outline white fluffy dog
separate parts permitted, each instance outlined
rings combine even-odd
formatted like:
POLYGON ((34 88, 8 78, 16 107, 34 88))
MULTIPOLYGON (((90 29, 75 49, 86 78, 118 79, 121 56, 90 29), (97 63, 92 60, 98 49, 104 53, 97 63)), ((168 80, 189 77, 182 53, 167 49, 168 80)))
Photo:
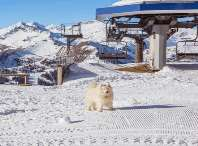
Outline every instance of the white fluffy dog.
POLYGON ((103 111, 103 107, 105 107, 110 110, 114 109, 113 108, 113 91, 111 86, 108 82, 108 84, 97 84, 96 82, 92 82, 88 87, 87 91, 86 92, 85 100, 86 104, 86 109, 89 111, 96 111, 101 112, 103 111))

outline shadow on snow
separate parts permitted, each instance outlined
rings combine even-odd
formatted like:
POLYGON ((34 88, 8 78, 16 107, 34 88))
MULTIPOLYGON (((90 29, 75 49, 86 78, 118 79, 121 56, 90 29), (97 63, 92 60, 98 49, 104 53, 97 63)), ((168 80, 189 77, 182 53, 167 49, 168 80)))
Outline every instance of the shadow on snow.
POLYGON ((114 108, 114 110, 127 110, 142 109, 163 109, 174 108, 183 107, 185 106, 181 106, 169 105, 147 105, 143 106, 136 106, 126 107, 122 107, 114 108))

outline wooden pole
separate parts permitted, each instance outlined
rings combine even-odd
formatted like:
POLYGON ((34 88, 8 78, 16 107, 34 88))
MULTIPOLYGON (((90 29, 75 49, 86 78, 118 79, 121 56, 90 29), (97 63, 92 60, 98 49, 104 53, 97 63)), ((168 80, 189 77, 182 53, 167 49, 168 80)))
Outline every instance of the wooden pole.
POLYGON ((57 85, 62 85, 63 81, 63 66, 62 65, 58 65, 57 68, 57 85))
POLYGON ((27 77, 28 76, 24 75, 24 85, 27 85, 27 77))
POLYGON ((139 39, 136 39, 136 49, 135 62, 138 63, 139 63, 143 62, 143 54, 144 44, 143 40, 139 39))

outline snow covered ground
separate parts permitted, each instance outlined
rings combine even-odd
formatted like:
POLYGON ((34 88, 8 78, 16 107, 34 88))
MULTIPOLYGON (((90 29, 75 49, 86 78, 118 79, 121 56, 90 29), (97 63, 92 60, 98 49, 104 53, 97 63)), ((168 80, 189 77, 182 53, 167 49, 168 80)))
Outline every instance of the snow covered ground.
MULTIPOLYGON (((51 86, 53 87, 37 86, 25 87, 5 85, 0 85, 0 146, 65 146, 91 145, 104 146, 114 146, 163 145, 198 145, 198 97, 197 99, 198 91, 198 62, 177 62, 171 63, 160 72, 140 74, 135 73, 119 72, 115 70, 116 68, 134 65, 130 63, 119 65, 107 63, 98 60, 94 52, 87 60, 80 64, 71 66, 71 72, 63 86, 51 86), (94 80, 101 82, 111 82, 114 92, 114 111, 105 111, 101 113, 85 111, 84 94, 87 85, 94 80)), ((46 27, 36 23, 20 23, 6 28, 0 29, 0 56, 6 50, 10 50, 10 54, 4 56, 0 63, 1 66, 16 67, 13 63, 13 58, 27 57, 52 58, 60 47, 65 43, 64 39, 60 37, 60 27, 52 25, 46 27)), ((96 47, 105 40, 105 25, 100 22, 92 21, 82 23, 82 29, 84 37, 81 41, 88 41, 92 42, 92 47, 96 47)), ((168 44, 168 51, 167 55, 168 61, 173 61, 175 56, 175 43, 183 38, 191 39, 195 37, 195 30, 181 30, 169 39, 168 44)), ((132 58, 135 46, 129 38, 130 44, 130 51, 132 58)), ((149 50, 144 50, 145 60, 149 50)))
POLYGON ((46 146, 50 145, 57 146, 71 146, 85 145, 110 146, 166 145, 198 145, 198 110, 197 106, 198 102, 198 77, 198 65, 185 64, 173 65, 171 64, 160 72, 151 74, 147 73, 145 74, 127 73, 114 71, 110 64, 100 63, 98 65, 97 61, 91 60, 72 67, 72 73, 63 86, 45 87, 41 86, 23 87, 0 85, 0 144, 4 146, 8 145, 12 146, 17 145, 23 146, 32 145, 46 146), (88 84, 94 80, 101 82, 110 82, 114 90, 114 111, 105 111, 101 113, 97 112, 89 112, 85 111, 84 92, 88 84))

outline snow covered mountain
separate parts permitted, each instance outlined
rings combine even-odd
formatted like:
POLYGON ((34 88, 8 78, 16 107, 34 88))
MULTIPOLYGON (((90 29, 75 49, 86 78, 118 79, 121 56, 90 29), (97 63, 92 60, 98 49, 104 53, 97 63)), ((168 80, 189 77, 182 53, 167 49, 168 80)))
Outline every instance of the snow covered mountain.
MULTIPOLYGON (((49 61, 54 59, 58 51, 61 47, 66 45, 66 39, 61 36, 61 26, 52 25, 46 26, 34 22, 32 23, 19 22, 19 23, 13 25, 6 28, 0 29, 0 69, 7 69, 24 72, 28 71, 29 73, 34 72, 43 72, 51 69, 49 61)), ((102 22, 90 21, 82 23, 82 31, 84 38, 76 40, 74 43, 78 43, 82 42, 87 41, 91 42, 89 47, 94 48, 101 42, 105 40, 105 26, 102 22)), ((65 29, 69 29, 72 27, 68 27, 65 29)))
MULTIPOLYGON (((42 72, 47 71, 51 69, 50 64, 50 60, 54 58, 59 49, 66 44, 66 39, 62 37, 60 33, 61 31, 61 26, 55 25, 44 26, 40 24, 35 22, 31 23, 20 22, 6 28, 0 29, 0 68, 8 68, 12 70, 15 69, 19 70, 23 72, 25 71, 36 72, 42 72)), ((75 43, 85 42, 86 41, 90 42, 88 47, 95 49, 94 53, 92 54, 92 58, 96 58, 97 48, 101 47, 106 39, 105 25, 101 22, 95 21, 88 21, 81 24, 82 29, 83 39, 78 39, 75 43)), ((181 29, 170 38, 167 43, 169 49, 167 55, 170 60, 175 57, 175 46, 178 41, 185 39, 190 39, 195 38, 197 32, 193 29, 181 29)), ((132 62, 134 58, 135 50, 135 41, 129 38, 124 38, 128 45, 128 52, 129 56, 128 60, 124 60, 125 63, 132 62)), ((148 57, 148 51, 149 50, 145 50, 144 55, 145 53, 145 61, 148 57)), ((149 45, 148 40, 145 40, 146 44, 146 49, 148 49, 149 45)), ((70 30, 70 27, 65 28, 70 30)), ((108 47, 107 45, 107 49, 111 49, 108 47)))
POLYGON ((37 57, 42 56, 42 57, 55 54, 58 48, 53 39, 54 35, 48 30, 43 26, 37 23, 27 23, 21 22, 6 28, 0 29, 0 44, 6 46, 7 46, 6 49, 1 50, 1 54, 0 55, 4 55, 4 57, 1 57, 1 64, 4 65, 6 64, 8 67, 12 67, 14 60, 14 59, 29 56, 34 57, 32 56, 37 57), (12 59, 9 54, 6 59, 5 57, 6 57, 3 53, 8 50, 16 50, 11 52, 12 59))
MULTIPOLYGON (((60 33, 61 29, 60 26, 54 25, 44 26, 38 23, 29 23, 21 22, 5 28, 0 29, 0 66, 6 65, 8 67, 12 67, 16 65, 11 61, 17 58, 26 57, 30 57, 41 58, 39 57, 48 58, 54 56, 60 48, 62 46, 66 44, 66 40, 61 37, 60 33)), ((82 27, 83 39, 78 40, 79 42, 84 41, 88 41, 93 42, 92 45, 96 47, 99 44, 104 41, 106 36, 105 31, 105 26, 102 22, 95 21, 82 22, 82 27)), ((191 29, 182 29, 174 35, 168 40, 168 47, 174 47, 177 41, 181 40, 184 38, 190 39, 194 38, 196 34, 195 30, 191 29)), ((133 39, 125 39, 129 45, 129 51, 132 57, 134 53, 134 49, 135 45, 133 39)), ((148 49, 148 44, 147 47, 148 49)))
MULTIPOLYGON (((60 32, 60 26, 51 25, 49 26, 44 26, 40 24, 36 23, 30 23, 20 22, 18 23, 13 25, 6 28, 4 28, 0 29, 0 54, 1 58, 0 63, 1 65, 5 65, 8 67, 13 67, 13 62, 15 62, 10 60, 23 57, 50 57, 55 55, 60 48, 61 46, 65 45, 66 41, 65 39, 61 37, 60 32), (7 55, 3 54, 3 53, 7 52, 7 55)), ((84 40, 92 41, 96 42, 103 41, 105 38, 104 31, 105 29, 103 24, 98 22, 92 21, 81 24, 83 25, 82 26, 82 31, 84 36, 84 40)))

